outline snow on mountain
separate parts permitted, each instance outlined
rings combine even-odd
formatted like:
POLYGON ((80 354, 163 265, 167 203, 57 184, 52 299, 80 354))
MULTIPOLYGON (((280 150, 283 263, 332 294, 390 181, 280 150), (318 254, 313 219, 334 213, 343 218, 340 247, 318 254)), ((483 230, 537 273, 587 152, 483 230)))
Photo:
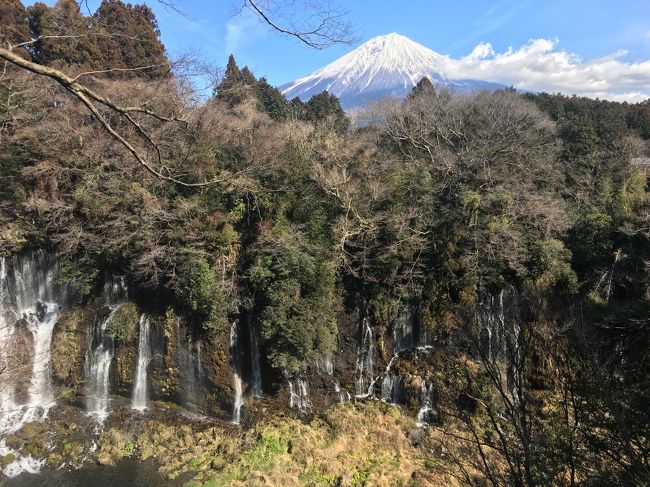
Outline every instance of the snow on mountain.
POLYGON ((337 60, 307 76, 279 87, 283 94, 289 99, 296 97, 306 100, 312 96, 325 90, 339 97, 344 108, 349 109, 386 97, 403 98, 425 76, 429 78, 435 86, 446 87, 453 91, 467 93, 483 89, 499 89, 505 87, 500 84, 476 80, 454 80, 447 78, 441 69, 444 64, 443 56, 399 34, 392 33, 387 35, 375 37, 337 60))

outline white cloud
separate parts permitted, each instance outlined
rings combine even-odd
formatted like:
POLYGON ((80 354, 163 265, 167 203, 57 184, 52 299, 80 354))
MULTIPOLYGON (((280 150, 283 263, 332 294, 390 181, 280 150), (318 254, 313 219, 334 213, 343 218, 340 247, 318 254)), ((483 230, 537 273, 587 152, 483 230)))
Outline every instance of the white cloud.
POLYGON ((265 30, 256 18, 242 13, 231 18, 226 22, 225 47, 226 55, 234 53, 240 48, 265 35, 265 30))
POLYGON ((637 62, 626 62, 624 59, 628 52, 621 50, 603 57, 585 61, 575 54, 558 49, 558 41, 549 39, 535 39, 516 49, 508 48, 505 52, 497 53, 489 43, 481 43, 467 56, 457 59, 446 56, 443 62, 443 71, 448 77, 458 79, 479 79, 500 82, 523 90, 557 92, 622 101, 639 101, 650 98, 650 60, 637 62))

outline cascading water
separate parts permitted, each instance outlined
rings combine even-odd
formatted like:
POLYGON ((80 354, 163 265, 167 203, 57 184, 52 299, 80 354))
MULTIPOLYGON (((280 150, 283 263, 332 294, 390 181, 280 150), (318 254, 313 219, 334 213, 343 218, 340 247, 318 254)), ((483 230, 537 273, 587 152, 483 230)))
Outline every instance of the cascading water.
POLYGON ((98 344, 95 348, 89 347, 86 352, 85 373, 87 379, 86 402, 87 412, 102 421, 107 417, 109 408, 109 377, 110 367, 114 352, 113 340, 104 333, 111 322, 115 313, 119 307, 117 306, 112 306, 108 317, 101 321, 101 325, 90 335, 92 340, 96 340, 98 344))
POLYGON ((238 347, 238 330, 237 321, 234 321, 231 326, 230 335, 230 349, 233 372, 233 386, 235 395, 234 399, 233 416, 232 423, 239 424, 241 420, 241 410, 244 403, 243 400, 243 386, 241 377, 240 358, 240 353, 238 347))
POLYGON ((508 389, 515 401, 523 386, 523 356, 521 346, 521 323, 519 307, 519 297, 514 286, 507 295, 502 289, 497 297, 491 296, 481 303, 478 312, 478 339, 482 360, 494 366, 499 362, 505 363, 507 384, 508 389))
POLYGON ((307 381, 302 378, 288 379, 289 391, 289 406, 292 408, 296 408, 303 414, 307 412, 311 407, 311 403, 309 399, 309 394, 307 381))
POLYGON ((181 382, 183 406, 194 413, 203 414, 207 414, 206 393, 207 380, 206 381, 204 368, 202 362, 202 348, 200 340, 194 345, 190 337, 187 343, 182 343, 180 339, 180 325, 177 320, 177 327, 176 360, 181 378, 181 382))
POLYGON ((86 404, 87 412, 102 421, 106 418, 109 412, 109 374, 114 352, 114 342, 112 337, 107 336, 106 331, 119 307, 121 302, 125 301, 128 297, 128 289, 122 276, 107 274, 105 280, 103 295, 104 301, 110 311, 108 316, 100 322, 99 326, 93 326, 92 333, 89 333, 89 341, 87 349, 85 362, 86 390, 86 404))
POLYGON ((421 404, 416 417, 416 422, 420 427, 430 424, 432 420, 432 416, 434 412, 433 405, 433 395, 434 391, 432 382, 428 383, 423 379, 421 390, 421 404))
POLYGON ((334 363, 333 359, 331 355, 324 355, 317 358, 316 363, 316 368, 319 373, 324 373, 328 375, 333 375, 334 371, 334 363))
POLYGON ((14 422, 13 417, 20 411, 16 411, 15 388, 14 378, 10 374, 12 371, 12 366, 11 339, 14 333, 13 321, 10 315, 11 303, 8 280, 6 259, 0 256, 0 370, 4 371, 0 378, 0 431, 5 430, 10 424, 14 422))
POLYGON ((143 313, 140 318, 139 323, 139 336, 138 357, 132 403, 132 408, 142 411, 147 408, 147 369, 151 356, 151 350, 149 341, 150 329, 150 319, 143 313))
POLYGON ((256 398, 262 397, 263 393, 262 382, 258 336, 258 330, 251 312, 248 316, 248 325, 250 344, 251 370, 251 376, 252 396, 256 398))
POLYGON ((411 306, 404 306, 400 311, 397 319, 393 325, 393 354, 415 347, 418 343, 417 337, 415 333, 415 328, 414 324, 415 320, 413 310, 411 306))
POLYGON ((386 373, 382 382, 381 395, 381 400, 385 402, 394 404, 398 404, 399 402, 401 387, 402 377, 399 375, 394 375, 390 373, 386 373))
POLYGON ((502 289, 496 300, 493 296, 489 296, 488 299, 481 303, 478 311, 479 329, 479 340, 482 354, 486 360, 494 360, 498 358, 503 358, 505 351, 505 347, 506 323, 504 305, 504 292, 502 289))
POLYGON ((373 379, 374 363, 373 354, 374 356, 374 348, 373 333, 369 317, 364 317, 361 324, 360 336, 360 340, 357 352, 357 356, 356 367, 357 371, 356 390, 356 394, 364 394, 368 392, 368 388, 373 379))
MULTIPOLYGON (((34 251, 18 256, 0 259, 0 362, 3 372, 0 376, 0 433, 8 434, 21 428, 24 423, 46 419, 49 410, 55 403, 55 396, 51 381, 51 349, 52 333, 61 309, 78 301, 81 297, 71 286, 58 284, 54 279, 61 265, 56 257, 43 251, 34 251), (25 339, 31 334, 31 344, 25 339), (26 395, 21 388, 26 385, 26 395)), ((14 477, 23 471, 36 472, 44 462, 28 456, 23 457, 5 445, 4 440, 0 440, 0 455, 11 453, 16 459, 1 469, 6 476, 14 477)))
POLYGON ((350 401, 352 397, 349 391, 345 390, 342 389, 340 385, 339 381, 334 381, 334 390, 336 394, 338 394, 339 399, 339 403, 344 404, 342 403, 348 402, 350 401))
POLYGON ((119 304, 128 300, 129 294, 129 289, 125 279, 123 276, 110 272, 106 272, 103 290, 103 297, 106 305, 110 306, 119 304))
POLYGON ((23 255, 0 259, 0 359, 6 368, 0 379, 0 432, 16 431, 26 422, 44 419, 55 400, 51 382, 50 366, 52 333, 61 309, 79 300, 79 295, 72 287, 55 283, 55 276, 61 265, 56 257, 43 251, 34 251, 23 255), (29 352, 13 349, 22 325, 32 335, 32 346, 29 352), (27 387, 26 399, 20 397, 21 376, 31 372, 27 387), (17 323, 22 318, 23 324, 17 323))

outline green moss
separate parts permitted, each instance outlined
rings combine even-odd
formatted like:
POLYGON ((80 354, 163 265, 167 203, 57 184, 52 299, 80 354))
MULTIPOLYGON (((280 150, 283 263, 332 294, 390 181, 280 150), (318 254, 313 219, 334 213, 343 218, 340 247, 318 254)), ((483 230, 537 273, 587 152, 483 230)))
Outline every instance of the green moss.
POLYGON ((135 444, 132 442, 128 442, 124 447, 124 453, 127 455, 132 455, 135 450, 135 444))
POLYGON ((106 334, 114 338, 117 343, 127 343, 133 341, 137 335, 139 319, 140 314, 136 304, 128 302, 122 305, 116 310, 106 328, 106 334))
POLYGON ((51 356, 52 370, 57 379, 69 385, 73 386, 73 389, 83 381, 81 365, 83 354, 82 346, 84 342, 85 334, 85 328, 87 325, 87 314, 85 309, 80 307, 74 307, 63 312, 59 317, 53 333, 51 348, 52 352, 51 356))

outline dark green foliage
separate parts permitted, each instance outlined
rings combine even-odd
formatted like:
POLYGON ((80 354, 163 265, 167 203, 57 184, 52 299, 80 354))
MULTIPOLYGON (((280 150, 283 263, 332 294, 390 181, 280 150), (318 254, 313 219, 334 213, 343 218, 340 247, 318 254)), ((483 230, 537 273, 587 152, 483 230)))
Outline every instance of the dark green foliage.
POLYGON ((253 265, 250 270, 251 283, 260 303, 261 334, 269 354, 268 358, 274 367, 288 374, 294 374, 303 369, 305 364, 313 362, 320 354, 329 354, 334 351, 336 335, 336 316, 337 302, 336 289, 337 277, 333 263, 323 259, 323 255, 317 246, 306 243, 304 237, 296 227, 275 226, 275 228, 263 229, 258 239, 253 265))
POLYGON ((104 0, 92 18, 93 31, 103 35, 97 35, 96 44, 100 54, 100 66, 109 66, 113 68, 124 68, 129 69, 140 68, 135 74, 157 77, 169 75, 169 65, 163 44, 159 41, 160 33, 155 16, 150 8, 145 5, 138 5, 126 4, 118 0, 104 0))
POLYGON ((79 4, 73 0, 60 0, 51 8, 39 2, 29 8, 29 28, 33 38, 43 37, 30 48, 35 62, 47 65, 77 65, 98 70, 115 70, 105 76, 132 77, 136 76, 159 77, 168 75, 169 66, 164 47, 159 39, 160 35, 155 17, 151 9, 144 5, 126 4, 118 0, 104 0, 92 17, 87 17, 82 14, 79 4), (47 36, 64 36, 60 38, 47 38, 47 36))
POLYGON ((106 334, 114 339, 118 344, 122 343, 126 344, 131 343, 136 339, 138 332, 138 327, 140 315, 138 308, 134 303, 124 303, 115 312, 106 326, 106 334))
POLYGON ((245 98, 245 88, 255 82, 255 78, 246 67, 246 77, 243 77, 235 60, 234 55, 230 54, 223 79, 215 89, 214 96, 220 100, 224 101, 231 106, 241 103, 245 98))
POLYGON ((279 90, 268 83, 265 78, 262 78, 255 83, 255 95, 258 101, 258 109, 263 112, 268 114, 274 121, 286 121, 291 113, 286 99, 279 90))
POLYGON ((428 77, 424 77, 414 86, 411 92, 408 96, 409 99, 413 99, 422 96, 426 97, 429 96, 436 96, 435 89, 428 77))
POLYGON ((189 309, 201 321, 203 329, 211 336, 215 336, 228 328, 228 312, 232 310, 232 303, 228 303, 219 282, 218 270, 206 260, 205 256, 188 254, 178 256, 179 261, 177 265, 178 279, 176 286, 176 292, 180 303, 189 309))
POLYGON ((304 103, 297 98, 288 102, 278 89, 269 84, 265 78, 256 79, 247 66, 240 70, 232 53, 228 61, 224 76, 220 83, 215 89, 214 96, 218 99, 224 101, 231 107, 242 103, 247 100, 254 100, 259 111, 267 114, 274 120, 280 122, 286 121, 291 117, 318 125, 330 127, 338 132, 344 132, 349 128, 350 122, 342 108, 337 97, 324 92, 312 97, 308 102, 304 103))
POLYGON ((83 15, 77 2, 73 0, 60 0, 50 9, 44 4, 39 2, 30 7, 29 12, 30 31, 35 38, 43 36, 71 36, 58 38, 44 38, 38 41, 33 45, 32 52, 34 60, 40 64, 51 65, 57 63, 68 65, 96 66, 100 53, 97 48, 97 39, 93 36, 89 19, 83 15))
POLYGON ((7 43, 14 45, 30 40, 29 32, 28 15, 26 9, 19 0, 3 0, 0 4, 0 44, 4 45, 7 43))
POLYGON ((317 124, 326 124, 330 126, 337 132, 344 132, 348 129, 350 122, 345 113, 341 107, 339 99, 335 95, 331 95, 326 91, 313 96, 310 100, 305 103, 300 119, 317 124))

